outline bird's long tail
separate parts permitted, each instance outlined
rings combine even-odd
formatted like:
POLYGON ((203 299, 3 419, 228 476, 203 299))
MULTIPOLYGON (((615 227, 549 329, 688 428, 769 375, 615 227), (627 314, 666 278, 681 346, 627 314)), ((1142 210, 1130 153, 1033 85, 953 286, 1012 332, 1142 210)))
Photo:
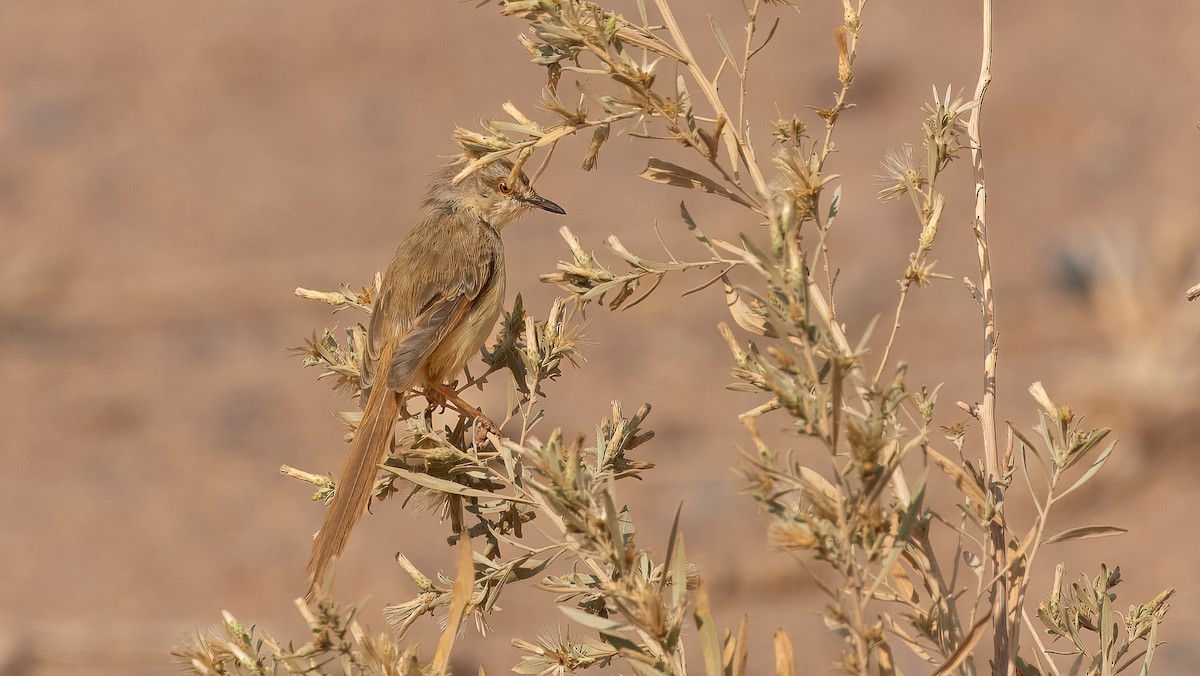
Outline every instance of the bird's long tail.
POLYGON ((366 509, 377 477, 377 468, 390 445, 394 426, 400 407, 399 393, 380 382, 371 390, 361 420, 337 483, 334 497, 327 510, 324 521, 314 542, 306 573, 311 586, 308 595, 310 599, 318 587, 323 585, 326 571, 332 559, 341 554, 351 531, 366 509))

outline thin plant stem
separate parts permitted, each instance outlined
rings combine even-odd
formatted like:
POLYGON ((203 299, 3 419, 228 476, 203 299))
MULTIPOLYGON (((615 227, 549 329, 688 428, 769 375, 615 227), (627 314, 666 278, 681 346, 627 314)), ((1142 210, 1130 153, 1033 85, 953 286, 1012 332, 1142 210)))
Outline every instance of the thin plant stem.
MULTIPOLYGON (((976 238, 980 272, 980 299, 984 322, 984 377, 983 400, 977 410, 982 429, 986 486, 992 498, 998 516, 991 521, 987 552, 993 571, 1007 571, 1007 547, 1003 522, 1004 497, 995 418, 996 410, 998 349, 994 289, 992 279, 986 215, 986 200, 987 196, 980 128, 984 97, 991 82, 991 0, 982 0, 982 54, 980 71, 974 96, 976 104, 969 117, 967 131, 975 183, 975 216, 973 225, 976 238)), ((1017 616, 1009 607, 1010 582, 1007 574, 998 574, 992 584, 991 591, 994 660, 993 675, 1011 676, 1015 671, 1019 635, 1013 625, 1017 616)))
MULTIPOLYGON (((656 5, 671 36, 675 47, 684 58, 684 64, 689 70, 707 100, 719 118, 732 119, 725 107, 713 82, 710 81, 699 67, 666 0, 655 0, 656 5)), ((735 149, 751 177, 755 188, 760 195, 767 194, 767 185, 755 158, 753 149, 741 135, 741 130, 736 130, 732 124, 727 124, 722 127, 722 133, 730 147, 735 149)))
POLYGON ((758 11, 761 5, 761 0, 754 0, 754 4, 747 12, 748 19, 746 27, 746 37, 744 49, 744 56, 742 66, 738 73, 739 78, 738 127, 741 131, 745 129, 745 103, 747 91, 747 83, 749 64, 752 53, 752 42, 756 31, 758 11))

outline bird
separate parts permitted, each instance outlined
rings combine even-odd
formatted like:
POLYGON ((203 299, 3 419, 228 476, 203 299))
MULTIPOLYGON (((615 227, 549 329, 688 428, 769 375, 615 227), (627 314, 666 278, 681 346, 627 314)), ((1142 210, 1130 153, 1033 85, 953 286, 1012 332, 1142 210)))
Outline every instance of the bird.
POLYGON ((328 566, 344 549, 350 533, 368 506, 382 458, 389 448, 405 392, 423 386, 431 403, 452 402, 459 410, 476 418, 485 431, 499 433, 495 425, 444 383, 457 376, 471 357, 479 352, 492 331, 504 304, 505 270, 501 230, 534 208, 563 215, 566 210, 535 192, 528 177, 505 158, 499 158, 457 183, 453 180, 461 168, 453 163, 434 174, 422 202, 424 215, 401 241, 382 279, 368 327, 361 368, 363 412, 321 526, 315 538, 306 571, 310 600, 324 583, 328 566))

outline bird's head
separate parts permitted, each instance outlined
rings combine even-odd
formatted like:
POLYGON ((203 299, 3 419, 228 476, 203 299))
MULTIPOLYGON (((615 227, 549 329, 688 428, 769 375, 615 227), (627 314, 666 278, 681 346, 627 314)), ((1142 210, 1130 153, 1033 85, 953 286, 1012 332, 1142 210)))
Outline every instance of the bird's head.
POLYGON ((429 187, 424 202, 425 206, 467 212, 477 216, 499 230, 534 208, 565 215, 565 210, 553 202, 538 195, 534 190, 524 172, 512 173, 513 165, 508 159, 502 158, 482 168, 455 185, 452 180, 461 168, 458 164, 447 167, 438 173, 429 187))

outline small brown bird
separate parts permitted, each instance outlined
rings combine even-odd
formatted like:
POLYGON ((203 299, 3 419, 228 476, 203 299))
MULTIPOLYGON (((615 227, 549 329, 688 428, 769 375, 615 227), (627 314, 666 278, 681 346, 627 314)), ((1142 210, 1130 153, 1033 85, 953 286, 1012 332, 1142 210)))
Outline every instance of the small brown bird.
POLYGON ((382 280, 379 296, 374 303, 362 362, 361 381, 366 403, 332 500, 314 544, 306 572, 310 585, 310 596, 323 582, 330 561, 343 551, 350 532, 367 507, 383 455, 388 450, 404 393, 423 384, 434 400, 445 399, 476 418, 486 430, 497 431, 493 423, 460 399, 444 382, 458 375, 469 358, 479 352, 492 330, 503 306, 505 283, 504 258, 500 230, 534 207, 563 215, 563 208, 537 194, 522 171, 513 176, 513 163, 501 158, 455 185, 451 182, 460 167, 449 166, 435 174, 422 203, 427 212, 400 244, 382 280))

